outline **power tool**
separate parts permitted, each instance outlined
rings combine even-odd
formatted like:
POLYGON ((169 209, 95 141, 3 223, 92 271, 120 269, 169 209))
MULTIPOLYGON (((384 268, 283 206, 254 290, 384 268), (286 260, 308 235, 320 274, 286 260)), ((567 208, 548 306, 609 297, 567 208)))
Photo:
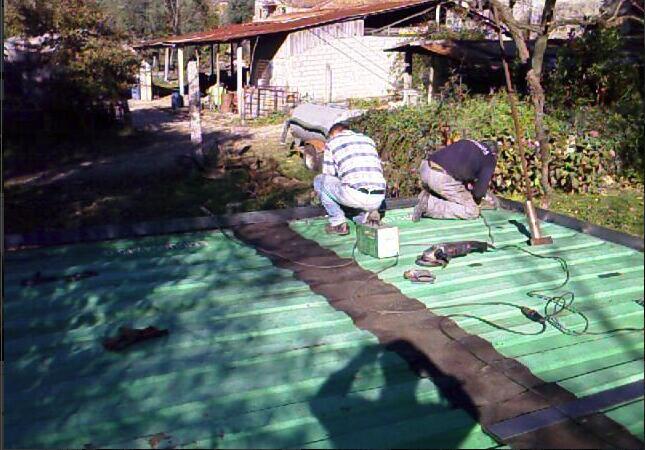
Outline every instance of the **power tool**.
POLYGON ((457 257, 464 256, 470 253, 477 252, 482 253, 487 251, 491 247, 488 243, 481 241, 458 241, 456 242, 451 242, 435 244, 424 251, 416 260, 417 265, 433 267, 444 267, 449 263, 452 258, 457 257))

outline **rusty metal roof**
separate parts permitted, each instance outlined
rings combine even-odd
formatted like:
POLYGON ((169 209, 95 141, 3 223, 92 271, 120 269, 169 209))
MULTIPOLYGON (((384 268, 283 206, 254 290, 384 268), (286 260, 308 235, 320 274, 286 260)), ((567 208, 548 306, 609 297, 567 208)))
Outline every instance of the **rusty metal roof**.
POLYGON ((159 47, 165 45, 172 45, 176 46, 231 42, 262 35, 267 35, 303 29, 346 20, 354 19, 387 12, 410 8, 421 5, 436 3, 438 0, 404 0, 406 1, 385 2, 341 9, 322 9, 284 15, 268 21, 229 25, 212 30, 152 40, 135 45, 135 48, 144 48, 159 47))

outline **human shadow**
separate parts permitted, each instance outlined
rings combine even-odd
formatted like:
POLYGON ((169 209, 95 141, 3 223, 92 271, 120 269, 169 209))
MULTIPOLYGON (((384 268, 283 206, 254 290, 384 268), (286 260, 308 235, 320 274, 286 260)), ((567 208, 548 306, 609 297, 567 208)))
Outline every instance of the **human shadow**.
POLYGON ((327 439, 309 444, 337 448, 383 448, 387 447, 410 448, 459 448, 476 425, 478 413, 470 397, 463 389, 459 380, 442 372, 437 366, 411 343, 404 340, 398 340, 385 346, 367 346, 341 369, 329 376, 310 403, 311 410, 327 432, 327 439))

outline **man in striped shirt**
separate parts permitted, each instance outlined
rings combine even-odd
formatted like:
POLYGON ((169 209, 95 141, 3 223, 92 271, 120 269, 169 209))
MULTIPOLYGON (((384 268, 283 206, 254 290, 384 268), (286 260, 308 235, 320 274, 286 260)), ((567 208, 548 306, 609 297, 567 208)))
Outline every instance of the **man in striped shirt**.
POLYGON ((351 131, 346 122, 340 122, 333 125, 329 132, 324 154, 322 173, 314 178, 314 189, 319 196, 329 216, 329 223, 326 227, 327 233, 345 235, 349 233, 349 228, 341 205, 364 211, 352 220, 365 223, 368 217, 377 216, 379 208, 385 197, 386 182, 383 175, 382 164, 376 149, 374 141, 365 135, 351 131))

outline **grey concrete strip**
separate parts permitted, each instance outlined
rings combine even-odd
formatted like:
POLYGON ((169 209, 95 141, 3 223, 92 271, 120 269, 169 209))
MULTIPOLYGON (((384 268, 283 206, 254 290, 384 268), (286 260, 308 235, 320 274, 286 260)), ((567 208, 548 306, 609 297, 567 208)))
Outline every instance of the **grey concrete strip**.
MULTIPOLYGON (((259 211, 213 216, 178 219, 125 225, 108 225, 69 230, 40 231, 22 234, 9 234, 4 237, 5 250, 10 251, 26 247, 44 247, 69 244, 178 233, 184 233, 256 223, 275 223, 307 218, 322 217, 325 211, 320 207, 307 206, 275 210, 259 211)), ((641 251, 645 248, 643 239, 595 225, 568 216, 537 208, 539 219, 560 225, 641 251)), ((403 199, 386 199, 387 209, 396 209, 414 206, 417 202, 417 198, 405 198, 403 199)), ((504 209, 521 212, 525 211, 522 203, 500 198, 501 205, 504 209)))
POLYGON ((563 404, 556 407, 551 407, 519 416, 488 426, 487 431, 500 441, 505 442, 511 438, 528 433, 574 418, 578 418, 602 411, 608 408, 642 398, 645 393, 645 381, 641 380, 626 385, 604 391, 563 404))

